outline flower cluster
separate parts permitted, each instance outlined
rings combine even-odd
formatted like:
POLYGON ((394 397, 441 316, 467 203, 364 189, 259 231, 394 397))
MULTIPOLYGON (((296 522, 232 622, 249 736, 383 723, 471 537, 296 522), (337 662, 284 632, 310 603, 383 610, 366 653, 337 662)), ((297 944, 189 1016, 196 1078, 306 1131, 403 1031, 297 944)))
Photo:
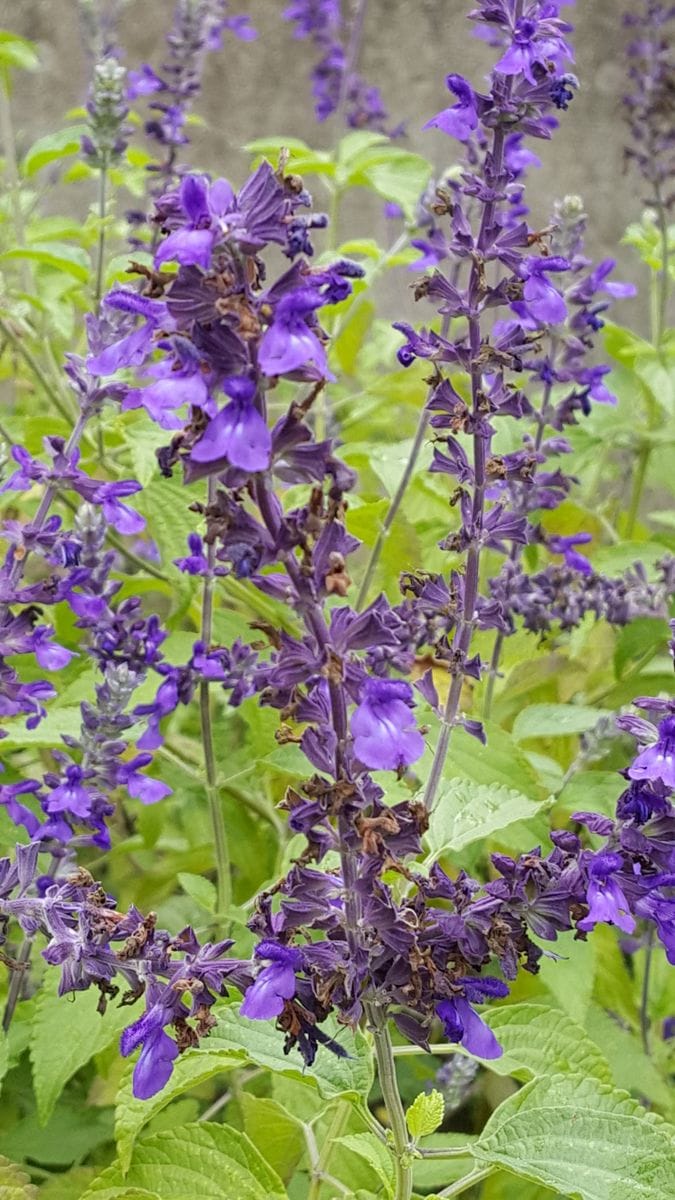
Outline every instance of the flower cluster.
MULTIPOLYGON (((158 160, 149 164, 148 170, 154 174, 153 194, 159 195, 175 181, 178 173, 177 157, 188 140, 186 124, 192 105, 201 88, 205 59, 208 53, 220 50, 224 33, 228 30, 244 42, 255 38, 256 34, 247 17, 229 15, 227 0, 177 0, 172 27, 167 37, 168 55, 157 73, 149 63, 129 72, 127 94, 129 101, 148 96, 151 115, 145 124, 145 133, 157 146, 158 160)), ((142 224, 146 219, 146 213, 129 213, 132 224, 142 224)))
POLYGON ((317 119, 322 122, 336 112, 341 111, 348 126, 355 129, 368 128, 384 132, 388 117, 379 89, 366 83, 355 69, 362 32, 365 7, 362 3, 354 16, 352 28, 346 28, 342 13, 341 0, 292 0, 283 13, 284 19, 295 23, 295 37, 311 40, 321 55, 312 72, 312 91, 317 119))
POLYGON ((672 28, 675 19, 675 10, 671 4, 653 0, 645 0, 642 4, 624 15, 624 25, 635 33, 627 48, 631 92, 624 97, 624 104, 632 142, 626 150, 626 159, 635 164, 650 188, 647 203, 669 208, 675 199, 675 194, 670 190, 675 172, 675 134, 673 130, 672 111, 675 87, 672 62, 672 28))

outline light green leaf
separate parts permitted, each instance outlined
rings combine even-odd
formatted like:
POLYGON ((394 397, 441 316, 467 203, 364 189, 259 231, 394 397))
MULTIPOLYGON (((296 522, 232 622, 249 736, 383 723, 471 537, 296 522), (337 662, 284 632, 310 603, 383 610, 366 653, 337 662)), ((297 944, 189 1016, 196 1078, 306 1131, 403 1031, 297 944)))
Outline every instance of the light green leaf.
POLYGON ((30 1049, 34 1087, 39 1119, 45 1125, 52 1114, 56 1102, 68 1080, 96 1054, 118 1037, 121 1031, 131 1020, 128 1009, 116 1007, 110 1002, 103 1016, 97 1010, 97 994, 94 989, 64 998, 58 996, 59 970, 47 971, 37 998, 30 1049))
MULTIPOLYGON (((592 994, 596 967, 595 947, 592 939, 585 941, 581 939, 577 940, 568 937, 561 943, 558 951, 560 958, 556 960, 545 956, 540 960, 539 979, 545 985, 560 1007, 574 1020, 583 1025, 592 994)), ((545 947, 550 947, 550 943, 545 943, 545 947)))
POLYGON ((384 1194, 380 1190, 379 1195, 393 1196, 394 1166, 391 1154, 378 1138, 368 1133, 358 1133, 343 1136, 336 1139, 336 1143, 355 1154, 371 1168, 384 1189, 384 1194))
POLYGON ((38 1194, 36 1187, 31 1184, 30 1177, 8 1159, 0 1155, 0 1197, 4 1200, 36 1200, 38 1194))
POLYGON ((90 1167, 75 1167, 71 1170, 53 1175, 49 1180, 41 1185, 39 1195, 39 1200, 79 1200, 88 1185, 92 1182, 96 1175, 96 1168, 90 1167))
POLYGON ((115 1114, 115 1136, 119 1161, 123 1171, 127 1170, 132 1157, 135 1142, 145 1125, 179 1096, 206 1081, 241 1066, 245 1061, 244 1055, 225 1051, 212 1051, 207 1040, 201 1048, 185 1051, 176 1061, 170 1080, 162 1090, 149 1100, 137 1100, 133 1095, 132 1084, 133 1064, 129 1064, 123 1075, 116 1101, 115 1114))
POLYGON ((321 1046, 312 1067, 305 1067, 297 1051, 287 1056, 283 1050, 283 1035, 266 1022, 245 1019, 231 1006, 220 1013, 218 1024, 210 1033, 209 1048, 243 1052, 249 1061, 272 1070, 301 1079, 305 1082, 313 1081, 323 1097, 329 1099, 341 1095, 366 1098, 372 1084, 372 1061, 368 1043, 361 1033, 352 1034, 342 1026, 331 1028, 324 1024, 324 1030, 336 1038, 347 1052, 349 1057, 338 1057, 321 1046))
POLYGON ((488 1062, 490 1070, 522 1080, 553 1074, 587 1075, 609 1084, 612 1079, 609 1065, 596 1045, 588 1036, 580 1025, 558 1010, 534 1004, 519 1003, 490 1008, 482 1016, 493 1031, 504 1051, 503 1057, 488 1062))
POLYGON ((33 144, 25 156, 21 167, 23 175, 29 178, 36 174, 43 167, 79 152, 82 137, 87 131, 87 126, 82 124, 59 130, 40 138, 33 144))
POLYGON ((215 913, 217 902, 217 892, 213 883, 202 876, 184 872, 179 872, 177 878, 184 891, 209 913, 215 913))
POLYGON ((0 30, 0 67, 7 68, 16 68, 24 70, 35 70, 39 65, 39 58, 35 44, 29 40, 5 30, 0 30))
POLYGON ((138 1145, 126 1178, 117 1162, 105 1171, 85 1193, 83 1200, 96 1196, 97 1200, 113 1200, 130 1189, 169 1200, 286 1200, 286 1192, 279 1178, 266 1163, 247 1136, 227 1126, 211 1123, 196 1123, 182 1127, 179 1132, 170 1131, 150 1136, 138 1145))
POLYGON ((479 1162, 498 1165, 578 1200, 675 1200, 675 1130, 648 1112, 626 1094, 594 1080, 559 1076, 533 1081, 502 1103, 491 1117, 471 1151, 479 1162))
POLYGON ((609 816, 614 815, 617 800, 625 787, 625 782, 617 772, 592 770, 575 773, 570 779, 557 798, 556 807, 561 807, 570 813, 577 811, 598 811, 609 816))
POLYGON ((405 1115, 407 1126, 412 1138, 416 1141, 435 1132, 443 1122, 445 1110, 445 1103, 441 1093, 434 1089, 427 1093, 420 1093, 407 1110, 405 1115))
POLYGON ((0 257, 0 261, 17 260, 29 260, 58 271, 67 273, 80 282, 87 282, 90 274, 90 261, 88 256, 82 248, 65 242, 44 242, 39 244, 34 243, 27 247, 20 247, 4 252, 0 257))
POLYGON ((604 717, 611 715, 611 710, 571 704, 535 704, 522 709, 515 719, 512 732, 515 740, 519 742, 527 739, 539 737, 547 738, 580 734, 591 729, 604 717))
POLYGON ((456 852, 476 841, 483 839, 515 822, 531 818, 548 806, 550 801, 534 801, 518 792, 500 785, 489 786, 458 778, 444 781, 441 786, 436 804, 431 814, 429 830, 426 835, 426 841, 434 859, 447 852, 456 852))
POLYGON ((10 1061, 9 1054, 9 1046, 7 1034, 3 1031, 0 1035, 0 1085, 9 1068, 10 1061))
POLYGON ((243 1090, 238 1098, 243 1118, 245 1132, 269 1164, 286 1183, 290 1180, 305 1150, 305 1142, 301 1123, 287 1113, 279 1103, 271 1099, 257 1097, 243 1090))

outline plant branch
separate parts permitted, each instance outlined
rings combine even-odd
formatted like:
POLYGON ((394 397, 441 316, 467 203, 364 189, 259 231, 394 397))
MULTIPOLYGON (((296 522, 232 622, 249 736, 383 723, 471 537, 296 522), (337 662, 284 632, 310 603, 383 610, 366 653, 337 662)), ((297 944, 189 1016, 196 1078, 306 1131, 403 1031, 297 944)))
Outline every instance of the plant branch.
MULTIPOLYGON (((217 771, 214 748, 209 680, 202 678, 199 685, 199 704, 201 735, 206 779, 205 788, 213 830, 217 884, 217 911, 227 919, 232 904, 231 865, 221 797, 217 781, 217 771)), ((207 549, 208 572, 204 579, 200 636, 207 653, 212 639, 213 607, 213 591, 215 559, 215 544, 211 542, 207 549)), ((208 485, 207 505, 213 504, 215 499, 215 481, 210 477, 208 485)))
POLYGON ((459 1196, 481 1182, 494 1172, 495 1168, 492 1164, 484 1167, 478 1167, 467 1175, 439 1193, 439 1197, 447 1198, 459 1196))
POLYGON ((404 1110, 398 1088, 392 1045, 388 1030, 386 1013, 380 1008, 373 1005, 366 1005, 366 1012, 373 1035, 379 1080, 392 1131, 396 1166, 396 1183, 395 1200, 409 1200, 412 1195, 412 1147, 408 1132, 404 1110))
POLYGON ((644 970, 641 993, 640 1016, 640 1024, 641 1038, 644 1052, 647 1056, 651 1056, 650 1030, 649 995, 655 931, 653 925, 648 928, 645 950, 644 970))

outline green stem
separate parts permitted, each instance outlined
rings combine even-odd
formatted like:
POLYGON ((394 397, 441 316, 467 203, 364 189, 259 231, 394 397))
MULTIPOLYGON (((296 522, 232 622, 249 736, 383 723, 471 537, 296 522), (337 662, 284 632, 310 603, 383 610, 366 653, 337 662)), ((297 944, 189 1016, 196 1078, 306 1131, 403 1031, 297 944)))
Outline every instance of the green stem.
POLYGON ((638 515, 643 491, 648 469, 652 448, 648 443, 643 443, 638 454, 637 464, 633 477, 630 502, 626 520, 626 537, 628 540, 632 536, 638 515))
POLYGON ((310 1160, 311 1182, 307 1200, 319 1200, 322 1184, 330 1178, 327 1174, 330 1157, 335 1148, 335 1142, 343 1133, 349 1117, 349 1104, 340 1103, 334 1113, 325 1135, 322 1148, 319 1153, 311 1127, 305 1126, 305 1132, 310 1160))
POLYGON ((392 1045, 388 1030, 386 1014, 379 1008, 372 1005, 366 1005, 366 1012, 373 1035, 375 1052, 378 1070, 378 1077, 389 1119, 393 1138, 396 1172, 396 1187, 394 1200, 410 1200, 412 1193, 411 1145, 403 1106, 398 1089, 392 1045))
POLYGON ((665 333, 668 305, 669 291, 669 231, 666 210, 658 183, 655 188, 657 220, 660 236, 662 265, 658 280, 658 298, 655 308, 652 332, 652 340, 656 348, 660 348, 665 333))
MULTIPOLYGON (((217 911, 226 918, 230 910, 232 899, 231 876, 231 865, 221 797, 217 782, 217 770, 214 749, 212 719, 209 686, 208 680, 202 679, 199 686, 199 703, 201 734, 206 780, 205 789, 213 828, 217 885, 217 911)), ((215 543, 210 543, 207 550, 208 572, 204 579, 202 598, 201 640, 207 653, 212 640, 213 608, 213 591, 215 559, 215 543)), ((210 506, 215 500, 215 482, 209 478, 207 502, 210 506)))
POLYGON ((487 1178, 496 1169, 492 1164, 484 1167, 478 1167, 468 1175, 459 1180, 439 1193, 439 1197, 447 1198, 458 1196, 469 1190, 477 1184, 487 1178))
POLYGON ((649 994, 654 942, 654 928, 652 927, 648 930, 645 951, 645 957, 640 1010, 640 1026, 642 1043, 644 1052, 647 1056, 651 1056, 650 1033, 649 994))
POLYGON ((107 173, 107 165, 102 165, 99 171, 98 202, 98 209, 99 227, 96 260, 94 296, 94 305, 97 310, 102 296, 105 255, 106 231, 105 227, 108 171, 107 173))
POLYGON ((409 456, 395 492, 391 500, 370 555, 359 589, 355 606, 357 610, 361 609, 366 601, 372 580, 380 560, 383 549, 411 479, 423 444, 428 422, 426 406, 422 410, 409 456))
POLYGON ((64 401, 48 380, 42 368, 20 337, 16 333, 6 319, 0 316, 0 329, 8 341, 22 358, 42 387, 47 395, 63 418, 70 424, 73 419, 73 414, 67 407, 64 401))

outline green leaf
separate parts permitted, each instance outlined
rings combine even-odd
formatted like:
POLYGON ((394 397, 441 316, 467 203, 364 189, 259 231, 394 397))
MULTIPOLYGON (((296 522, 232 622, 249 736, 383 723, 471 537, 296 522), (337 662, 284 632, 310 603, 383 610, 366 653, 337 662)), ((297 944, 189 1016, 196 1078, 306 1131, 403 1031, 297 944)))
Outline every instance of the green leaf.
POLYGON ((79 1200, 85 1189, 93 1180, 96 1174, 96 1168, 90 1167, 76 1167, 71 1170, 53 1176, 40 1187, 39 1200, 79 1200))
POLYGON ((243 1118, 245 1132, 269 1164, 286 1183, 290 1180, 305 1150, 305 1142, 301 1123, 287 1113, 280 1104, 271 1099, 258 1097, 242 1090, 238 1098, 243 1118))
POLYGON ((30 1177, 8 1159, 0 1155, 0 1197, 4 1200, 37 1200, 37 1188, 31 1184, 30 1177))
POLYGON ((179 872, 177 878, 183 890, 203 908, 210 913, 215 913, 217 902, 217 891, 213 883, 202 876, 184 872, 179 872))
POLYGON ((129 1009, 114 1007, 110 1002, 103 1016, 96 1010, 97 994, 94 989, 64 998, 58 996, 59 971, 47 971, 37 998, 30 1049, 34 1087, 39 1119, 45 1125, 52 1114, 56 1102, 68 1080, 97 1053, 109 1045, 130 1022, 129 1009))
POLYGON ((220 1012, 218 1024, 211 1032, 209 1042, 210 1048, 244 1052, 249 1061, 265 1068, 301 1079, 305 1082, 313 1081, 322 1096, 328 1100, 341 1095, 365 1098, 369 1093, 373 1078, 371 1052, 365 1038, 361 1033, 352 1034, 342 1026, 331 1029, 329 1024, 323 1028, 337 1039, 350 1056, 342 1058, 321 1047, 312 1066, 306 1068, 298 1056, 286 1055, 283 1050, 283 1036, 268 1023, 243 1018, 232 1005, 220 1012))
MULTIPOLYGON (((595 947, 591 938, 587 941, 567 938, 560 948, 559 953, 561 957, 557 960, 546 956, 542 957, 539 966, 539 979, 545 985, 560 1007, 574 1020, 583 1025, 592 994, 596 967, 595 947)), ((551 943, 545 943, 546 948, 551 943)))
POLYGON ((499 1166, 578 1200, 675 1200, 675 1130, 646 1111, 626 1094, 594 1080, 556 1076, 531 1082, 501 1104, 492 1115, 471 1152, 479 1161, 499 1166))
POLYGON ((113 1200, 130 1189, 169 1200, 286 1200, 286 1193, 281 1181, 264 1160, 247 1136, 227 1126, 210 1123, 196 1123, 182 1127, 178 1132, 170 1131, 150 1136, 138 1145, 126 1178, 117 1162, 105 1171, 85 1193, 83 1200, 96 1196, 98 1200, 113 1200))
POLYGON ((522 709, 515 719, 512 732, 514 739, 518 742, 531 738, 542 737, 546 738, 579 734, 590 730, 604 717, 611 715, 611 710, 571 704, 535 704, 522 709))
POLYGON ((159 1093, 148 1100, 138 1100, 134 1097, 132 1087, 133 1064, 129 1064, 124 1073, 116 1099, 115 1114, 115 1137, 119 1161, 123 1172, 128 1169, 136 1140, 146 1124, 180 1095, 212 1078, 241 1066, 245 1061, 243 1054, 210 1050, 208 1041, 201 1048, 188 1050, 177 1058, 169 1083, 159 1093))
POLYGON ((82 137, 87 131, 87 126, 82 124, 60 130, 40 138, 31 146, 24 158, 21 167, 23 175, 30 178, 45 166, 79 152, 82 137))
POLYGON ((435 1132, 443 1122, 445 1110, 445 1103, 441 1093, 434 1089, 427 1093, 420 1093, 407 1110, 405 1116, 408 1129, 413 1139, 417 1141, 421 1138, 435 1132))
POLYGON ((80 247, 63 242, 44 242, 40 244, 34 243, 27 247, 21 247, 6 251, 0 256, 0 261, 17 260, 29 260, 58 271, 67 273, 80 282, 86 283, 90 274, 90 261, 86 252, 80 247))
POLYGON ((551 801, 534 801, 518 792, 500 785, 489 786, 458 778, 442 782, 434 809, 431 814, 429 830, 426 835, 426 841, 434 859, 447 852, 456 852, 476 841, 483 839, 515 822, 531 818, 549 805, 551 801))
POLYGON ((419 200, 425 189, 431 174, 431 167, 427 160, 418 155, 400 151, 387 162, 382 162, 367 169, 364 173, 376 191, 386 199, 399 204, 408 220, 413 221, 419 200))
POLYGON ((5 30, 0 30, 0 66, 4 68, 15 68, 25 70, 35 70, 39 65, 39 58, 35 44, 29 40, 5 30))
POLYGON ((379 1195, 393 1196, 394 1176, 395 1172, 392 1157, 389 1151, 374 1135, 367 1133, 359 1133, 342 1136, 336 1139, 336 1144, 353 1153, 367 1164, 375 1174, 377 1179, 384 1189, 384 1193, 380 1190, 379 1195))
POLYGON ((589 770, 574 774, 557 797, 556 808, 561 808, 570 814, 576 811, 598 811, 608 816, 614 816, 616 803, 621 793, 625 788, 625 782, 617 772, 589 770))
POLYGON ((518 1003, 489 1008, 482 1016, 493 1031, 504 1051, 503 1057, 488 1062, 490 1070, 522 1080, 553 1074, 587 1075, 609 1084, 612 1079, 609 1065, 596 1045, 585 1032, 582 1026, 558 1010, 537 1004, 518 1003))

